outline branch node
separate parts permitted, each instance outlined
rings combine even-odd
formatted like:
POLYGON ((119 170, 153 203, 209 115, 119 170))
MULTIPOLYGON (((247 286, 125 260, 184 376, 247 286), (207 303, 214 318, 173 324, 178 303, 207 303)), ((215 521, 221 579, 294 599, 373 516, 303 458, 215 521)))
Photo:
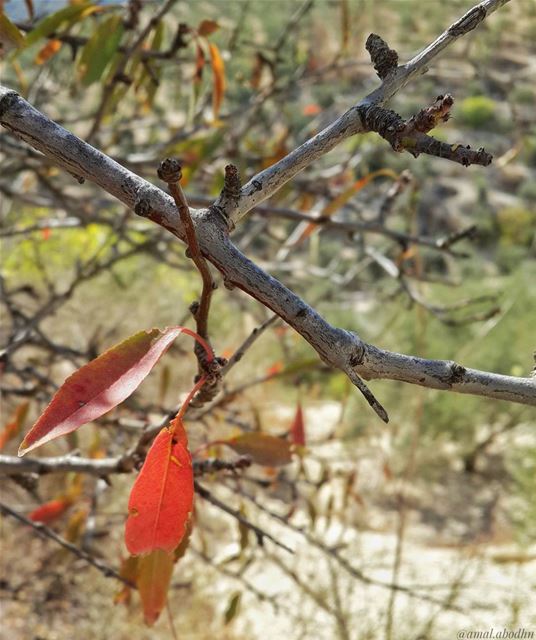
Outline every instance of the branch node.
POLYGON ((142 197, 136 200, 134 207, 134 212, 139 216, 145 218, 149 218, 152 208, 150 203, 147 199, 142 197))
POLYGON ((449 383, 454 384, 462 382, 464 378, 466 373, 466 369, 461 365, 453 361, 450 365, 450 372, 449 383))
POLYGON ((160 164, 157 173, 159 178, 167 183, 176 183, 180 181, 182 177, 182 168, 180 164, 176 158, 165 158, 160 164))
POLYGON ((379 78, 383 80, 385 78, 391 73, 397 69, 398 65, 398 55, 396 51, 392 49, 390 49, 386 42, 379 36, 373 33, 368 36, 365 46, 370 55, 373 64, 379 78))
POLYGON ((479 5, 474 7, 459 20, 450 26, 447 32, 450 36, 458 37, 464 35, 470 31, 475 29, 478 25, 481 22, 485 19, 487 12, 485 8, 479 5))
POLYGON ((200 307, 200 305, 199 301, 194 301, 190 304, 189 309, 189 310, 192 314, 194 318, 196 317, 200 307))
POLYGON ((466 167, 475 164, 487 166, 492 162, 492 156, 482 148, 476 151, 471 149, 469 145, 449 144, 436 139, 426 133, 440 122, 448 119, 453 99, 448 93, 446 96, 439 96, 434 104, 407 120, 403 120, 400 115, 393 111, 374 105, 359 110, 364 128, 370 131, 375 131, 390 143, 393 149, 398 152, 407 151, 415 157, 423 153, 456 162, 466 167))
POLYGON ((232 164, 227 164, 225 168, 224 185, 221 194, 221 198, 231 198, 237 201, 240 197, 240 193, 242 186, 238 168, 232 164))

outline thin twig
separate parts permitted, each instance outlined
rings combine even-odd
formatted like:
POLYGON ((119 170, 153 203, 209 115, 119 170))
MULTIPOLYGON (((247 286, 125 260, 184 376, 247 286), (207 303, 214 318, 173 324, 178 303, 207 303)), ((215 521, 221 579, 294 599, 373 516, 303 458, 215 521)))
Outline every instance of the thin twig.
POLYGON ((13 517, 23 524, 29 526, 41 537, 51 539, 77 557, 83 560, 98 570, 106 577, 112 577, 132 588, 137 588, 135 584, 123 577, 114 569, 68 541, 54 532, 53 530, 41 523, 33 521, 3 503, 0 503, 0 511, 6 515, 13 517))
POLYGON ((249 336, 244 341, 236 350, 221 370, 222 376, 227 375, 232 368, 238 363, 249 349, 264 332, 268 328, 274 324, 279 317, 277 314, 273 314, 261 324, 253 329, 249 336))
POLYGON ((180 183, 182 176, 181 166, 176 159, 166 158, 160 165, 158 172, 159 177, 166 182, 177 207, 181 221, 184 227, 188 246, 188 255, 193 261, 199 271, 202 278, 203 286, 201 297, 197 307, 193 311, 197 327, 197 333, 206 340, 208 340, 208 317, 211 298, 215 285, 208 265, 200 250, 195 228, 190 214, 190 210, 180 183))
POLYGON ((239 511, 230 507, 221 501, 205 488, 196 481, 194 483, 195 491, 204 499, 221 510, 227 513, 233 517, 246 527, 255 533, 259 545, 262 546, 265 538, 272 541, 276 545, 293 555, 293 550, 256 525, 252 523, 239 511))

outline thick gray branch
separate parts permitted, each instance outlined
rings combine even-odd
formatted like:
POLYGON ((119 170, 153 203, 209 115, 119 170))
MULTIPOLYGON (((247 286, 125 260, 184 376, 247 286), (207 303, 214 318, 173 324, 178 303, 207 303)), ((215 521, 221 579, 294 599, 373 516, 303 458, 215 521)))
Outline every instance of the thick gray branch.
MULTIPOLYGON (((313 309, 281 283, 249 260, 231 243, 223 216, 214 208, 191 211, 203 255, 221 271, 228 285, 238 287, 272 310, 306 339, 326 363, 345 372, 363 392, 363 384, 358 377, 392 379, 428 387, 478 395, 536 406, 536 379, 505 376, 465 368, 453 362, 422 359, 383 350, 366 343, 353 333, 330 325, 313 309)), ((14 92, 0 86, 0 123, 60 166, 78 177, 90 180, 142 215, 161 225, 183 240, 184 232, 172 198, 159 189, 123 167, 47 118, 14 92)), ((270 194, 307 164, 359 128, 350 110, 330 127, 268 170, 270 174, 270 194), (285 173, 286 162, 290 163, 289 174, 285 173), (304 147, 312 152, 303 153, 304 147)), ((508 0, 486 0, 459 21, 414 60, 390 74, 382 84, 384 100, 402 86, 445 46, 474 26, 482 18, 484 8, 489 14, 508 0), (405 75, 393 84, 392 76, 399 74, 402 68, 405 75)), ((265 191, 259 201, 253 192, 244 212, 266 197, 265 191)), ((370 403, 383 418, 381 407, 375 406, 368 395, 370 403)))

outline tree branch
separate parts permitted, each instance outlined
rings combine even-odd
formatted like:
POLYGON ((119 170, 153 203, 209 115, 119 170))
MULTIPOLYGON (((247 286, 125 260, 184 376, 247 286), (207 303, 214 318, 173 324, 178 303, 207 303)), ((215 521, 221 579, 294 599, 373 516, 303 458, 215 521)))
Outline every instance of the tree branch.
POLYGON ((344 140, 358 133, 367 131, 360 114, 371 107, 379 108, 389 100, 414 77, 426 72, 428 64, 449 45, 473 29, 489 15, 510 0, 485 0, 469 11, 445 31, 431 44, 407 63, 393 69, 394 56, 383 70, 388 72, 381 85, 323 130, 271 166, 255 175, 241 190, 239 198, 233 204, 219 200, 215 203, 234 224, 238 223, 251 209, 271 196, 303 169, 319 158, 327 153, 344 140))
MULTIPOLYGON (((536 379, 500 375, 466 368, 454 362, 420 358, 388 351, 366 343, 356 334, 330 325, 317 312, 281 283, 254 264, 233 245, 229 238, 229 226, 253 206, 273 193, 302 168, 333 147, 344 138, 363 129, 354 106, 335 123, 258 176, 262 181, 259 188, 255 187, 256 178, 241 189, 241 197, 232 215, 224 216, 218 207, 190 211, 202 254, 221 271, 228 286, 237 286, 277 314, 306 339, 326 364, 341 370, 364 392, 370 404, 383 419, 388 419, 385 411, 357 377, 392 379, 428 387, 506 400, 536 406, 536 379)), ((50 120, 13 91, 0 86, 0 121, 2 125, 43 153, 52 161, 80 179, 89 179, 143 216, 165 228, 186 243, 186 233, 171 197, 50 120)), ((504 4, 508 0, 487 0, 473 9, 408 64, 398 68, 386 77, 380 95, 372 94, 365 101, 380 103, 388 99, 450 43, 474 27, 486 15, 504 4)))
MULTIPOLYGON (((122 456, 114 458, 84 458, 72 455, 33 458, 29 457, 20 458, 15 456, 0 454, 0 476, 17 476, 30 473, 40 475, 45 475, 53 473, 80 473, 100 477, 104 477, 115 474, 131 473, 135 467, 135 460, 122 456)), ((194 477, 200 477, 204 475, 222 471, 241 471, 251 466, 251 459, 246 456, 242 456, 232 462, 215 458, 210 458, 193 461, 194 477)))

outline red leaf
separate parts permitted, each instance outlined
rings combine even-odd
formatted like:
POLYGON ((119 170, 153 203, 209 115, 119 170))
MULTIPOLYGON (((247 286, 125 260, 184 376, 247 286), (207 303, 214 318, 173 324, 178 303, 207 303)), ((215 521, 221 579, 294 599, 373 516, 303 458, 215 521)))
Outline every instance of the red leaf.
POLYGON ((171 553, 179 545, 184 536, 193 507, 193 469, 185 430, 181 421, 176 419, 172 422, 171 427, 162 429, 153 443, 142 468, 131 491, 128 508, 130 513, 126 523, 125 540, 127 548, 132 555, 146 554, 158 549, 171 553))
POLYGON ((68 508, 72 504, 72 500, 65 497, 49 501, 37 508, 28 515, 28 518, 35 522, 39 522, 47 525, 60 517, 68 508))
POLYGON ((151 626, 155 623, 166 603, 167 597, 167 593, 173 570, 174 559, 173 556, 157 548, 149 554, 139 559, 137 585, 142 602, 144 614, 144 618, 147 625, 151 626))
POLYGON ((276 375, 282 372, 284 368, 284 366, 282 362, 275 362, 274 364, 267 368, 266 372, 266 376, 271 377, 276 375))
POLYGON ((18 435, 24 422, 28 412, 29 405, 29 401, 25 401, 16 408, 14 413, 9 421, 0 433, 0 451, 4 448, 8 441, 18 435))
POLYGON ((303 413, 302 408, 300 403, 298 403, 296 413, 290 431, 291 441, 295 446, 300 447, 305 447, 305 431, 303 413))
POLYGON ((241 455, 249 455, 255 463, 266 466, 281 466, 291 462, 291 455, 290 444, 288 441, 266 434, 255 432, 244 434, 228 440, 218 441, 230 447, 241 455))
POLYGON ((129 396, 141 383, 181 331, 191 335, 203 343, 202 339, 191 331, 182 327, 172 327, 164 330, 154 329, 139 332, 113 347, 77 371, 65 381, 41 416, 28 433, 19 448, 20 456, 53 439, 76 430, 80 426, 98 418, 112 409, 129 396))

